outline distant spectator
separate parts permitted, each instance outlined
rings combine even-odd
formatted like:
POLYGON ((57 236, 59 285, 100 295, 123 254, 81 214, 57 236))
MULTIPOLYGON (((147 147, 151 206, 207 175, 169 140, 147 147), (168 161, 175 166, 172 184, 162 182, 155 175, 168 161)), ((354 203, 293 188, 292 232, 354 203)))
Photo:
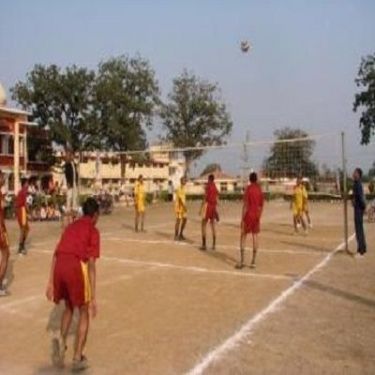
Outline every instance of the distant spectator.
POLYGON ((28 179, 24 178, 21 181, 21 188, 16 197, 15 201, 15 205, 16 213, 20 230, 20 237, 19 241, 18 254, 22 255, 26 255, 26 251, 25 244, 29 231, 28 210, 28 205, 27 200, 29 188, 29 183, 28 179))
POLYGON ((55 211, 53 203, 49 203, 47 207, 47 219, 50 220, 55 220, 55 211))
POLYGON ((367 251, 365 235, 363 225, 363 217, 366 209, 366 205, 362 182, 362 176, 363 172, 360 168, 356 168, 353 173, 353 181, 354 179, 353 187, 353 198, 352 202, 354 210, 354 214, 355 230, 357 242, 357 257, 362 258, 367 251))
POLYGON ((43 204, 40 209, 40 219, 41 221, 45 221, 47 218, 47 209, 45 204, 43 204))
POLYGON ((78 206, 78 174, 77 167, 74 161, 74 155, 71 149, 67 149, 66 153, 64 169, 64 173, 66 182, 67 189, 66 204, 66 213, 68 223, 72 222, 75 218, 77 214, 78 206))
POLYGON ((170 179, 168 182, 168 201, 171 202, 173 201, 173 183, 170 179))

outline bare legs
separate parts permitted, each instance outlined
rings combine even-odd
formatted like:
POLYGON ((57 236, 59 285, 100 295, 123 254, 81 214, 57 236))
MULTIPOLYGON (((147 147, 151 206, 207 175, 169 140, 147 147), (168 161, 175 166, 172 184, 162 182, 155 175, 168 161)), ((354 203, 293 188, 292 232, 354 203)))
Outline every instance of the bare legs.
MULTIPOLYGON (((206 240, 207 228, 207 224, 208 220, 206 219, 202 219, 201 225, 202 241, 202 245, 200 249, 202 250, 206 250, 207 249, 206 240)), ((215 221, 211 219, 210 224, 212 236, 212 250, 215 250, 216 246, 216 232, 215 221)))
POLYGON ((181 218, 183 219, 178 218, 176 219, 175 228, 175 240, 183 240, 185 239, 183 233, 186 226, 187 220, 187 218, 181 218))
POLYGON ((180 225, 181 220, 178 218, 177 217, 175 224, 175 240, 178 240, 179 235, 180 225))
POLYGON ((72 320, 73 312, 72 308, 67 304, 66 304, 65 308, 61 321, 60 331, 64 346, 66 345, 66 341, 72 320))
POLYGON ((306 217, 307 221, 307 223, 308 227, 312 228, 312 224, 311 219, 309 213, 309 211, 307 210, 305 210, 304 213, 306 217))
POLYGON ((293 215, 293 222, 295 233, 298 233, 298 226, 299 222, 301 224, 304 231, 306 232, 307 228, 305 221, 302 215, 300 214, 296 214, 298 215, 293 215))
POLYGON ((6 272, 8 264, 9 257, 10 255, 9 251, 9 247, 6 247, 1 249, 1 254, 0 273, 0 289, 4 288, 3 283, 3 282, 6 272))
POLYGON ((21 253, 25 253, 25 244, 29 231, 29 227, 27 224, 20 229, 20 232, 19 247, 18 252, 21 253))
POLYGON ((74 360, 81 360, 83 355, 83 353, 87 339, 87 337, 89 326, 89 307, 88 305, 84 305, 80 307, 79 312, 79 321, 77 331, 76 340, 76 344, 74 354, 74 360))
POLYGON ((207 250, 206 243, 206 232, 207 220, 202 218, 201 225, 202 243, 201 250, 207 250))
MULTIPOLYGON (((83 358, 83 353, 87 339, 88 332, 89 326, 89 307, 86 303, 85 305, 79 307, 79 320, 76 335, 74 354, 73 360, 79 361, 83 358)), ((66 342, 69 331, 71 325, 73 314, 73 308, 67 303, 61 320, 61 325, 60 329, 63 348, 61 348, 62 352, 66 350, 66 342)))
POLYGON ((255 268, 256 262, 256 257, 258 249, 258 234, 253 233, 252 236, 253 248, 253 252, 252 259, 250 267, 253 268, 255 268))
MULTIPOLYGON (((240 241, 240 260, 238 264, 236 266, 237 269, 240 269, 244 267, 244 254, 247 235, 247 234, 244 229, 244 225, 242 224, 241 230, 240 241)), ((256 258, 259 244, 258 235, 257 233, 252 233, 252 248, 253 246, 252 260, 250 266, 250 268, 255 268, 256 266, 256 258)))
POLYGON ((135 215, 135 232, 138 232, 139 230, 139 221, 141 229, 140 227, 141 232, 144 232, 144 218, 145 214, 144 212, 140 212, 136 210, 135 215))

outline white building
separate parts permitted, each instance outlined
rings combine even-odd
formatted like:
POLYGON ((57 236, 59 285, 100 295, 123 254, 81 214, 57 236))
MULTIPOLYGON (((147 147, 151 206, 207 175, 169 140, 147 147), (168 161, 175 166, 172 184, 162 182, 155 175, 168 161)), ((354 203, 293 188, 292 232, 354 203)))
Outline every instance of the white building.
MULTIPOLYGON (((171 180, 174 186, 178 186, 179 180, 185 173, 186 166, 183 154, 172 151, 169 145, 155 145, 150 147, 147 154, 129 154, 125 156, 124 175, 124 180, 122 185, 121 172, 121 154, 113 152, 83 152, 79 164, 79 172, 82 192, 89 192, 102 189, 111 190, 116 192, 122 190, 130 192, 132 189, 139 175, 142 175, 145 181, 146 191, 151 192, 159 191, 168 189, 168 182, 171 180)), ((62 168, 55 168, 54 178, 60 185, 64 183, 62 168)), ((64 157, 63 152, 57 152, 58 165, 62 166, 64 157)), ((75 160, 78 164, 78 155, 75 160)))

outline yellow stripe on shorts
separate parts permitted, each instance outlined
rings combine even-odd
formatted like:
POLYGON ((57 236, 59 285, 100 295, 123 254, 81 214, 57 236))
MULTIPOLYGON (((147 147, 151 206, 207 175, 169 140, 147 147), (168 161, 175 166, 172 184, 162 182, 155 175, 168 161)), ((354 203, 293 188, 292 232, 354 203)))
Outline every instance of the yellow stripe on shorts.
POLYGON ((82 262, 81 260, 81 268, 83 277, 84 287, 84 302, 87 303, 91 301, 91 289, 89 277, 88 267, 88 263, 82 262))

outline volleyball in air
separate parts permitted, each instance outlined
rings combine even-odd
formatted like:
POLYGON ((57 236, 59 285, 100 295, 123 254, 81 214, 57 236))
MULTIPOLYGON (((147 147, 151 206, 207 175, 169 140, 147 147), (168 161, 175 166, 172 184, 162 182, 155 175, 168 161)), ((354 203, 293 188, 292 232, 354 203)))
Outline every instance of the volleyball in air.
POLYGON ((245 40, 243 41, 241 41, 240 46, 242 52, 245 53, 249 52, 249 51, 251 48, 251 46, 249 42, 245 40))

